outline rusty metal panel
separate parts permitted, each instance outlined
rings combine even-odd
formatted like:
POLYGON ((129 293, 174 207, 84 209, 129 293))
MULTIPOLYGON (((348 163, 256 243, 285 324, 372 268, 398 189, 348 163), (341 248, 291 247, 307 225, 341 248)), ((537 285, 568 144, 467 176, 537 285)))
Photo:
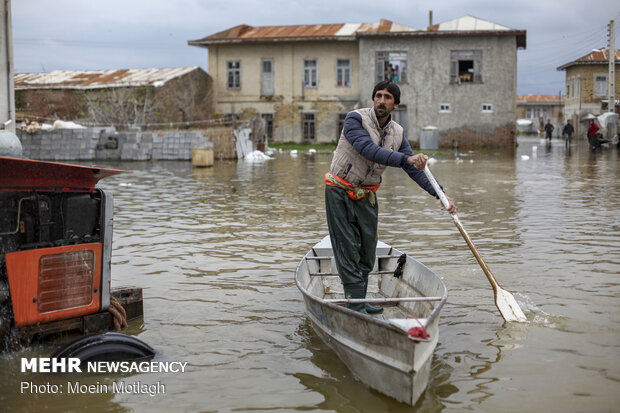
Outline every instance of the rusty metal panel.
MULTIPOLYGON (((605 63, 609 61, 609 49, 602 49, 600 50, 591 52, 591 53, 578 59, 577 58, 577 62, 605 62, 605 63)), ((620 60, 620 50, 615 50, 615 59, 616 61, 620 60)))
POLYGON ((47 73, 28 73, 16 74, 14 78, 16 90, 33 89, 89 89, 134 86, 160 86, 171 80, 185 75, 200 68, 196 67, 182 67, 180 68, 146 69, 123 69, 86 71, 64 70, 57 70, 47 73))

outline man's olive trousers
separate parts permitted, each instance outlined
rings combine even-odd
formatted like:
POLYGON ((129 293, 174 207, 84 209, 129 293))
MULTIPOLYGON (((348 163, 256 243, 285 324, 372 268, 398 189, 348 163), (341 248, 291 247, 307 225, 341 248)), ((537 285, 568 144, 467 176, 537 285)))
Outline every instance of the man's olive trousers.
POLYGON ((368 279, 368 275, 374 266, 376 253, 378 216, 378 204, 375 200, 375 205, 371 205, 369 199, 365 198, 357 201, 350 198, 344 189, 326 185, 325 195, 327 220, 332 247, 338 272, 344 287, 364 287, 368 279))

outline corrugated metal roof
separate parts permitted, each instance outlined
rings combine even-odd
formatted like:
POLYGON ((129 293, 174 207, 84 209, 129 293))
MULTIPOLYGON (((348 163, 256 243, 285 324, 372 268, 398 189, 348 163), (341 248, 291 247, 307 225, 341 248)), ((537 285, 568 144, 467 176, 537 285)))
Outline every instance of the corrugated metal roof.
POLYGON ((403 31, 398 25, 393 25, 389 32, 378 33, 370 30, 356 32, 356 37, 451 37, 458 36, 462 37, 485 36, 515 36, 517 48, 526 48, 526 30, 513 29, 471 16, 465 16, 444 23, 440 23, 421 30, 408 29, 403 31))
POLYGON ((468 15, 452 20, 435 25, 430 29, 433 31, 465 31, 469 32, 474 31, 513 31, 514 29, 472 16, 468 15))
POLYGON ((131 69, 109 70, 80 71, 74 70, 57 70, 47 73, 18 73, 14 75, 15 90, 34 89, 90 89, 135 86, 162 86, 168 81, 198 69, 200 67, 183 67, 181 68, 153 69, 131 69))
POLYGON ((356 34, 362 32, 369 32, 384 33, 396 31, 414 31, 410 28, 382 18, 379 23, 353 23, 331 24, 298 25, 253 27, 248 25, 239 25, 200 39, 187 41, 189 45, 200 46, 206 46, 219 43, 234 43, 250 41, 276 41, 280 40, 295 41, 326 39, 354 40, 356 34))
POLYGON ((517 98, 517 104, 541 104, 556 105, 560 105, 564 103, 564 99, 557 95, 518 95, 517 98))
MULTIPOLYGON (((565 64, 557 68, 557 70, 563 70, 567 68, 575 65, 594 64, 609 64, 609 49, 600 48, 602 49, 593 50, 592 52, 573 61, 565 64)), ((614 59, 616 65, 620 63, 620 50, 616 49, 614 59)))

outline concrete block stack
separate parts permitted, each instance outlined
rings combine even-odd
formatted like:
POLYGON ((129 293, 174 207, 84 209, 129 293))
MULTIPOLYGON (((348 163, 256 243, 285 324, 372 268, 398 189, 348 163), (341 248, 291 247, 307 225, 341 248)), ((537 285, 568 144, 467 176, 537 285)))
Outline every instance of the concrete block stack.
POLYGON ((40 130, 31 135, 19 129, 17 134, 22 143, 24 156, 32 159, 49 160, 122 160, 141 161, 155 159, 178 160, 192 160, 192 148, 212 148, 213 144, 199 131, 179 131, 159 133, 155 132, 143 132, 138 129, 131 129, 126 132, 117 132, 114 127, 99 128, 40 130))

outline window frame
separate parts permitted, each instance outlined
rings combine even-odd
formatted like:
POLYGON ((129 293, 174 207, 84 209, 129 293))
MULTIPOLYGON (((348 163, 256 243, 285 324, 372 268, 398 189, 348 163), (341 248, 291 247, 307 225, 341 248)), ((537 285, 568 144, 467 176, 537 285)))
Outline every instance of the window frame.
POLYGON ((302 142, 309 142, 313 143, 317 141, 316 132, 316 111, 301 111, 301 124, 302 142), (311 132, 307 134, 306 126, 306 122, 308 122, 309 128, 311 124, 311 132), (312 116, 312 119, 306 119, 306 116, 312 116), (310 134, 313 135, 309 137, 310 134))
POLYGON ((386 71, 389 64, 398 62, 399 68, 398 80, 393 82, 399 84, 408 84, 408 61, 409 53, 405 50, 379 50, 375 52, 375 68, 376 74, 375 78, 377 82, 386 80, 386 71))
POLYGON ((304 88, 318 88, 319 80, 319 75, 318 71, 319 67, 319 62, 318 58, 304 58, 302 62, 302 83, 304 88), (313 85, 307 83, 307 78, 311 83, 312 74, 314 74, 314 78, 315 84, 313 85), (308 62, 314 62, 314 67, 310 66, 306 66, 308 62), (308 73, 308 76, 305 74, 308 73))
POLYGON ((483 51, 480 49, 475 49, 471 50, 450 50, 450 64, 449 68, 450 84, 483 84, 483 51), (467 61, 472 61, 472 66, 470 80, 466 80, 469 73, 460 73, 460 62, 464 62, 467 61))
POLYGON ((351 82, 352 64, 351 59, 347 58, 336 58, 336 82, 335 86, 338 88, 351 88, 351 82), (341 64, 341 62, 346 62, 346 64, 341 64))
POLYGON ((593 76, 593 97, 597 98, 600 97, 608 97, 608 74, 594 73, 593 76), (598 93, 597 89, 597 85, 601 85, 602 84, 603 85, 602 90, 603 88, 603 93, 598 93), (600 77, 604 78, 604 81, 600 81, 596 79, 600 77))
POLYGON ((451 113, 451 104, 447 103, 440 103, 439 106, 439 113, 451 113))
POLYGON ((241 60, 230 60, 226 62, 226 83, 227 89, 236 90, 241 89, 241 60), (231 67, 232 64, 233 66, 236 62, 237 67, 231 67))
POLYGON ((260 115, 262 120, 265 122, 265 134, 269 140, 273 140, 274 124, 274 114, 272 113, 261 113, 260 115))
POLYGON ((482 103, 481 110, 482 113, 493 113, 493 104, 489 103, 482 103))
POLYGON ((265 96, 269 97, 274 96, 275 92, 275 75, 274 58, 261 58, 261 69, 260 80, 261 96, 265 96), (265 65, 268 63, 270 67, 270 71, 268 72, 265 71, 265 65), (270 78, 266 78, 268 74, 270 78))

